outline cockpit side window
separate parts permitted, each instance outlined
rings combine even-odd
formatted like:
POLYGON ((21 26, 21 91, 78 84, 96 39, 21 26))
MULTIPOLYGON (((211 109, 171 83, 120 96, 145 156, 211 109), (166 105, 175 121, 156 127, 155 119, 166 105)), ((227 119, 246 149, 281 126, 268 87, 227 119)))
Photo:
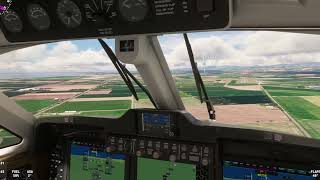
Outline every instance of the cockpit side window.
POLYGON ((15 145, 16 145, 20 143, 21 143, 22 139, 22 138, 6 129, 2 127, 0 127, 0 149, 15 145))

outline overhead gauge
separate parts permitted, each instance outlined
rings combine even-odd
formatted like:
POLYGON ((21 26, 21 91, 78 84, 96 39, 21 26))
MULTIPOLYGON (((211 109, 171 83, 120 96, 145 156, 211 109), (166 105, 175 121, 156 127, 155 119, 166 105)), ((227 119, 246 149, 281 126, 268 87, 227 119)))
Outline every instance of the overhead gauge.
POLYGON ((12 0, 0 0, 0 15, 2 15, 8 11, 12 3, 12 0))
POLYGON ((119 0, 119 9, 120 13, 125 20, 131 22, 137 22, 141 21, 146 17, 149 10, 147 0, 119 0))
POLYGON ((51 23, 50 18, 48 14, 45 9, 38 4, 31 4, 27 6, 27 12, 28 18, 33 27, 38 30, 45 30, 49 29, 51 23))
POLYGON ((113 5, 113 1, 115 0, 86 0, 85 4, 84 2, 84 7, 86 14, 86 16, 88 20, 97 24, 101 24, 112 17, 113 15, 112 7, 113 5))
POLYGON ((23 29, 23 24, 21 19, 18 14, 14 11, 10 9, 11 10, 7 10, 7 12, 1 15, 1 20, 6 29, 10 32, 14 33, 21 32, 23 29))
POLYGON ((74 28, 78 27, 81 23, 82 21, 82 17, 80 9, 77 4, 70 0, 62 0, 58 2, 57 9, 57 13, 59 18, 64 25, 68 28, 74 28))

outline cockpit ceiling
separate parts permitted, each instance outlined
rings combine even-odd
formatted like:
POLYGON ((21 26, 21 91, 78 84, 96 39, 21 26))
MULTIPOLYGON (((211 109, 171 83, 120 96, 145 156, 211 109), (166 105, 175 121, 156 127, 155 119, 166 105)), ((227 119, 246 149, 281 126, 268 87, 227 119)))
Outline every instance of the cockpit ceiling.
POLYGON ((320 20, 319 22, 320 12, 319 10, 320 6, 320 0, 235 0, 233 4, 233 11, 232 28, 296 28, 300 29, 309 28, 320 28, 320 20))

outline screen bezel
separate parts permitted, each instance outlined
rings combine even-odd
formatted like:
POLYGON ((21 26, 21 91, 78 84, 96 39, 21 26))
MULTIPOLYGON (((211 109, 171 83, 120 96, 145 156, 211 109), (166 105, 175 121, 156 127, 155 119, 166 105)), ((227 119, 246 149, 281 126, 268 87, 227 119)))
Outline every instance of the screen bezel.
POLYGON ((224 177, 224 163, 225 161, 229 161, 233 162, 233 161, 237 162, 248 163, 253 163, 259 165, 268 166, 283 167, 281 168, 294 169, 299 170, 310 171, 314 169, 320 169, 320 168, 315 165, 306 164, 302 163, 294 163, 286 161, 278 161, 274 160, 260 159, 249 157, 226 157, 221 160, 221 170, 222 180, 224 177))
MULTIPOLYGON (((66 162, 67 160, 67 176, 68 180, 72 180, 70 179, 70 175, 71 157, 71 147, 74 142, 76 142, 83 143, 83 146, 89 146, 90 148, 90 145, 86 145, 86 144, 90 144, 103 145, 101 146, 105 145, 105 142, 99 142, 101 143, 91 141, 89 142, 84 143, 84 142, 85 141, 69 140, 67 144, 67 148, 68 148, 66 155, 67 157, 66 162)), ((126 156, 126 158, 124 160, 125 164, 124 175, 124 180, 129 180, 130 178, 130 156, 128 154, 118 153, 108 153, 110 154, 121 154, 126 156)), ((91 147, 93 147, 92 145, 91 147)), ((105 152, 107 153, 109 152, 105 152)))

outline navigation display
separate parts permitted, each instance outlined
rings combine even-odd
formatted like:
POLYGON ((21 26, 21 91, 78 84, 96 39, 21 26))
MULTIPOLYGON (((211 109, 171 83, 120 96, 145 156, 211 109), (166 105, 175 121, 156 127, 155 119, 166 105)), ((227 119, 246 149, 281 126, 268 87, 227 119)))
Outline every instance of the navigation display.
POLYGON ((143 124, 143 132, 146 134, 162 135, 166 135, 170 136, 172 132, 171 131, 171 125, 170 116, 169 114, 153 113, 144 113, 142 114, 143 124))
POLYGON ((137 180, 153 180, 151 179, 158 180, 196 180, 197 175, 196 170, 196 165, 182 163, 178 163, 167 161, 158 160, 143 158, 138 158, 138 164, 137 171, 138 173, 137 180))
POLYGON ((317 179, 314 174, 311 174, 311 171, 304 170, 298 169, 286 168, 282 167, 268 166, 250 163, 237 162, 231 161, 224 161, 224 168, 223 172, 224 176, 224 180, 315 180, 317 179))
POLYGON ((74 144, 71 145, 70 169, 70 180, 125 180, 125 162, 126 156, 122 154, 110 154, 97 149, 93 147, 74 144))

